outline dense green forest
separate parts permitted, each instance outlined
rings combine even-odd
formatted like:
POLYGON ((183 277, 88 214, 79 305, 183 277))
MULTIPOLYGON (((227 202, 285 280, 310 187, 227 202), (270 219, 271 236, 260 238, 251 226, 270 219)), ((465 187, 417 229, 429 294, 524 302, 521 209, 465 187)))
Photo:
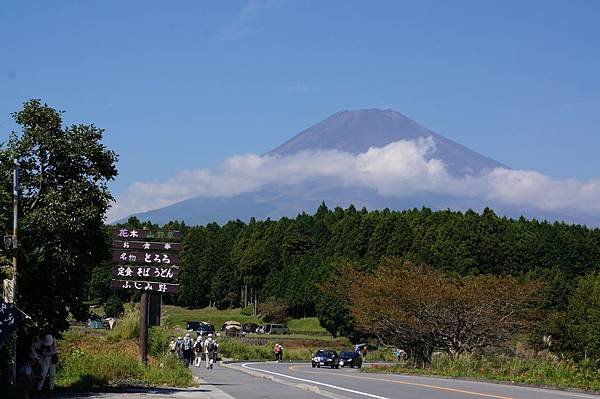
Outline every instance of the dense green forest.
MULTIPOLYGON (((258 221, 253 219, 248 223, 233 220, 222 226, 215 224, 191 227, 179 222, 172 222, 163 227, 181 229, 184 233, 182 248, 181 293, 173 300, 182 305, 197 307, 211 305, 223 308, 242 305, 256 295, 260 303, 272 297, 286 300, 293 316, 314 315, 320 298, 318 285, 323 284, 340 264, 355 263, 363 270, 372 270, 384 258, 395 257, 422 263, 460 275, 505 274, 525 279, 539 278, 549 282, 550 292, 547 308, 556 310, 565 309, 575 286, 575 278, 597 270, 600 263, 600 230, 577 225, 500 217, 487 208, 480 214, 475 212, 435 211, 426 208, 401 211, 376 211, 358 210, 353 207, 329 209, 323 203, 313 216, 303 213, 294 218, 258 221)), ((92 291, 103 297, 100 280, 105 279, 101 271, 97 271, 92 291)), ((133 217, 128 224, 141 226, 140 221, 133 217)))

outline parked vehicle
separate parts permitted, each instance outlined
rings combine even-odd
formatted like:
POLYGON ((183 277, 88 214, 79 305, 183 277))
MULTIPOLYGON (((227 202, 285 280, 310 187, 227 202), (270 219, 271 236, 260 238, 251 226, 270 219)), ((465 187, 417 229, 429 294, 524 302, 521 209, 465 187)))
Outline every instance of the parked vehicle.
POLYGON ((227 321, 222 325, 221 330, 222 331, 226 331, 228 326, 234 326, 241 330, 241 323, 237 321, 229 320, 231 321, 227 321))
POLYGON ((239 336, 241 332, 242 328, 240 323, 236 321, 228 321, 223 324, 221 330, 225 332, 225 335, 230 336, 239 336))
POLYGON ((242 331, 246 333, 253 333, 257 331, 255 330, 259 327, 258 324, 254 323, 244 323, 242 326, 242 331))
POLYGON ((289 330, 287 326, 282 324, 267 324, 258 327, 257 333, 268 334, 288 334, 289 330))
POLYGON ((188 321, 187 324, 186 329, 189 331, 194 331, 203 336, 215 332, 214 326, 211 324, 207 322, 201 321, 188 321))
POLYGON ((196 331, 200 324, 201 324, 205 323, 201 321, 187 321, 186 330, 191 331, 196 331))
POLYGON ((340 364, 340 358, 335 350, 318 350, 314 355, 312 359, 312 368, 316 367, 320 368, 321 366, 326 367, 328 366, 332 368, 339 368, 340 364))
POLYGON ((340 353, 340 358, 339 365, 343 367, 348 367, 355 368, 353 367, 361 368, 363 360, 359 353, 352 351, 345 351, 340 353))

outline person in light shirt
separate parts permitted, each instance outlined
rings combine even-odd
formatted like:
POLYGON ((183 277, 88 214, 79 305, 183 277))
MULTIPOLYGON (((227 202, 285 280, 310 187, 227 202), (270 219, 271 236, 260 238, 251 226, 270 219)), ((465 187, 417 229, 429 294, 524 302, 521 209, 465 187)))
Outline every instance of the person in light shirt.
POLYGON ((37 385, 37 390, 42 390, 47 377, 48 379, 49 389, 53 390, 55 385, 56 373, 56 366, 58 362, 58 352, 56 340, 51 334, 48 334, 38 341, 33 343, 31 348, 31 352, 39 357, 39 362, 41 370, 40 374, 40 378, 37 385))

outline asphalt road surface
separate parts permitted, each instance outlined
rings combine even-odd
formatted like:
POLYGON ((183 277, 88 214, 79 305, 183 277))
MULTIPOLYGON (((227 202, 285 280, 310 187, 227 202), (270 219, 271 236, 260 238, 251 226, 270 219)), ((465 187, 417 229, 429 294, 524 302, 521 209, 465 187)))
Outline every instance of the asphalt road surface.
MULTIPOLYGON (((262 381, 263 398, 278 397, 288 398, 288 392, 295 385, 303 387, 317 387, 320 394, 333 398, 340 397, 360 399, 370 398, 381 399, 534 399, 575 399, 579 398, 598 399, 600 395, 594 395, 582 393, 480 382, 415 376, 362 373, 356 369, 346 369, 312 368, 310 364, 292 363, 268 363, 241 363, 228 365, 232 372, 236 369, 252 373, 256 379, 262 381), (285 382, 285 392, 276 396, 269 396, 273 389, 284 389, 276 387, 277 383, 272 381, 256 378, 260 374, 285 382)), ((231 396, 238 398, 252 398, 256 396, 247 396, 247 389, 243 396, 231 391, 231 396)), ((306 395, 315 395, 306 391, 306 395)))

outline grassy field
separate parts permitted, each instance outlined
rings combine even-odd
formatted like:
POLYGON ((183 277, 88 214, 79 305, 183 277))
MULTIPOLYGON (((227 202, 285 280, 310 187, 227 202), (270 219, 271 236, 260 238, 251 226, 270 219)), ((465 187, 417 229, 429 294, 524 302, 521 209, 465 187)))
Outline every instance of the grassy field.
POLYGON ((57 385, 61 387, 85 389, 123 384, 130 385, 183 387, 194 386, 195 382, 189 370, 176 358, 165 353, 168 343, 168 331, 163 328, 151 328, 149 336, 149 360, 146 366, 138 362, 138 346, 135 340, 139 334, 139 312, 129 311, 115 326, 114 330, 89 330, 84 328, 72 329, 58 342, 60 354, 57 376, 57 385))
MULTIPOLYGON (((187 321, 205 321, 214 325, 215 329, 219 330, 226 321, 233 320, 243 323, 252 322, 258 324, 264 323, 261 319, 256 317, 243 315, 241 313, 241 309, 219 310, 212 308, 190 309, 169 305, 163 305, 163 319, 166 326, 184 329, 187 321)), ((316 317, 308 317, 310 318, 290 319, 287 324, 291 332, 297 331, 302 333, 302 335, 321 335, 326 334, 326 330, 321 327, 316 317)))
MULTIPOLYGON (((353 347, 347 338, 342 337, 334 339, 320 325, 316 317, 296 319, 290 319, 287 324, 292 334, 278 335, 248 334, 244 337, 219 337, 221 357, 239 360, 274 360, 273 348, 276 342, 282 344, 284 348, 284 359, 289 360, 309 360, 311 356, 317 349, 328 348, 340 350, 353 347)), ((217 332, 226 321, 233 320, 243 323, 250 322, 262 324, 263 320, 250 316, 242 315, 240 309, 222 310, 217 310, 213 308, 189 309, 168 305, 163 307, 163 323, 173 335, 184 335, 187 321, 206 321, 214 325, 217 332)))
POLYGON ((123 341, 116 341, 109 339, 105 334, 78 332, 68 332, 59 343, 59 347, 61 354, 57 376, 57 385, 64 387, 88 388, 101 387, 120 384, 183 387, 194 386, 194 381, 190 373, 177 358, 163 354, 150 357, 148 365, 144 366, 137 361, 138 353, 137 344, 131 340, 123 341))
POLYGON ((579 388, 596 391, 600 391, 600 374, 593 364, 580 364, 567 360, 554 360, 549 357, 542 357, 526 358, 515 356, 503 356, 497 355, 484 357, 465 355, 458 359, 452 359, 445 355, 434 358, 430 367, 426 368, 416 368, 400 364, 394 366, 386 365, 379 365, 375 367, 363 368, 363 372, 431 375, 501 381, 513 383, 524 383, 538 386, 579 388))

